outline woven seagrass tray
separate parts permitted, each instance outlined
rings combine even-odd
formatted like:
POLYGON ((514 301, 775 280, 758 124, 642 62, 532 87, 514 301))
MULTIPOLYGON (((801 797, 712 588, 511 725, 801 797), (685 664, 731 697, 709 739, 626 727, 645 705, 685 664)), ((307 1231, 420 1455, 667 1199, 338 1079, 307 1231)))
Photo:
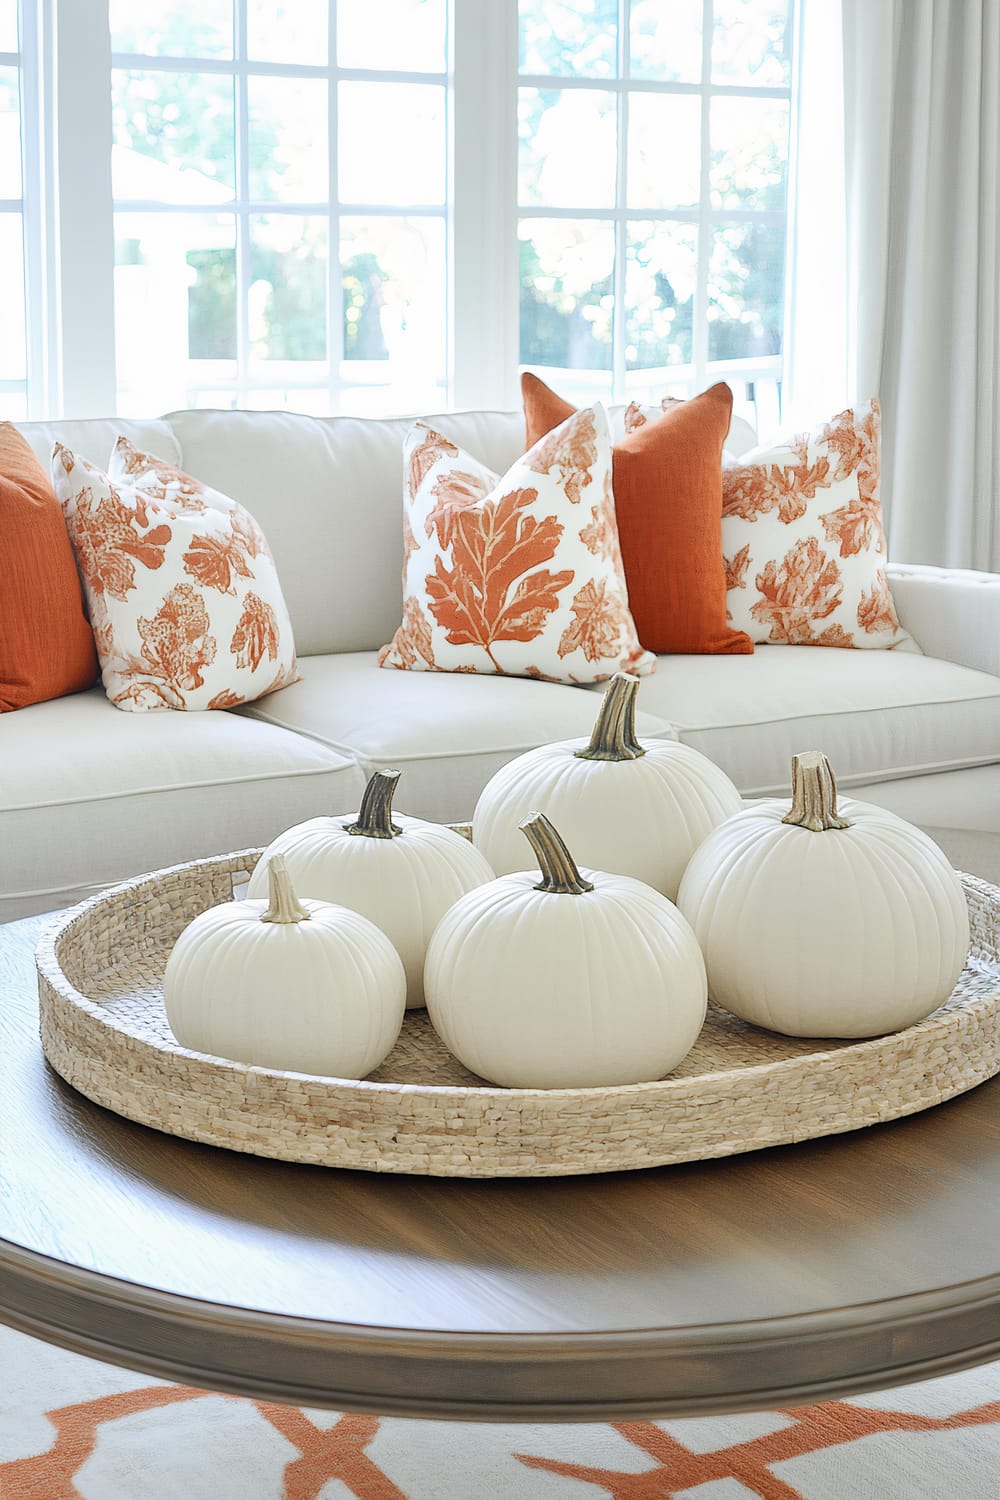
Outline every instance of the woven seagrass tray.
POLYGON ((711 1005, 702 1035, 680 1067, 663 1081, 620 1087, 565 1090, 508 1090, 484 1084, 446 1051, 423 1011, 407 1012, 399 1042, 381 1067, 361 1083, 250 1067, 182 1049, 167 1026, 160 985, 168 954, 181 929, 198 913, 227 899, 247 880, 260 849, 180 865, 124 883, 77 906, 42 938, 37 951, 42 1045, 54 1070, 88 1098, 132 1120, 198 1142, 267 1157, 369 1171, 476 1177, 567 1175, 633 1169, 734 1154, 863 1127, 912 1113, 949 1099, 1000 1072, 1000 889, 965 875, 973 948, 953 996, 931 1017, 903 1032, 860 1042, 798 1040, 762 1031, 711 1005))

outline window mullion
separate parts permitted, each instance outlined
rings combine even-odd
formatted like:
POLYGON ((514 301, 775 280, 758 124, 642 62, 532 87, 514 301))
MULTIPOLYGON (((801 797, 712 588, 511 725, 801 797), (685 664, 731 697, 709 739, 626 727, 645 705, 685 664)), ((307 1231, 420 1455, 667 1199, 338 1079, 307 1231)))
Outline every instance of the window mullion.
POLYGON ((452 201, 450 206, 452 307, 451 402, 458 407, 507 408, 517 404, 516 373, 518 366, 517 112, 518 0, 452 0, 452 201))
POLYGON ((52 0, 54 39, 51 76, 44 81, 55 109, 54 162, 57 190, 54 226, 55 270, 55 308, 59 331, 59 363, 57 414, 70 413, 76 418, 103 415, 116 411, 113 201, 111 163, 112 120, 111 99, 111 59, 108 0, 52 0))
POLYGON ((695 392, 706 384, 709 349, 708 330, 708 294, 711 245, 710 156, 710 124, 713 26, 713 0, 703 0, 701 121, 700 126, 700 177, 697 284, 693 310, 692 348, 695 392))
POLYGON ((327 342, 329 369, 330 409, 333 414, 341 410, 342 375, 344 355, 344 296, 340 249, 341 237, 341 208, 339 193, 339 91, 341 74, 339 64, 337 17, 337 0, 329 0, 328 22, 328 141, 329 185, 328 244, 328 299, 327 342))
POLYGON ((247 205, 249 198, 249 108, 247 74, 247 13, 246 0, 235 0, 234 77, 236 181, 237 222, 236 227, 237 387, 237 402, 242 403, 248 390, 250 377, 249 291, 251 282, 250 247, 250 226, 247 205))
POLYGON ((626 306, 627 235, 626 214, 628 198, 627 172, 629 103, 628 84, 630 69, 630 0, 618 0, 618 125, 615 224, 614 294, 612 333, 612 392, 624 393, 626 378, 626 306))

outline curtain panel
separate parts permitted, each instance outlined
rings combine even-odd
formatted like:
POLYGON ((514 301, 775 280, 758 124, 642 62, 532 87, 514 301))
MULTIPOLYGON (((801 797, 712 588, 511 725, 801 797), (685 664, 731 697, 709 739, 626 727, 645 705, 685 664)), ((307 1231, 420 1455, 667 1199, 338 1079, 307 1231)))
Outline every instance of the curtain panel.
POLYGON ((895 560, 1000 571, 1000 300, 1000 0, 842 0, 846 231, 847 380, 849 394, 860 400, 877 393, 883 409, 883 501, 887 516, 890 556, 895 560))

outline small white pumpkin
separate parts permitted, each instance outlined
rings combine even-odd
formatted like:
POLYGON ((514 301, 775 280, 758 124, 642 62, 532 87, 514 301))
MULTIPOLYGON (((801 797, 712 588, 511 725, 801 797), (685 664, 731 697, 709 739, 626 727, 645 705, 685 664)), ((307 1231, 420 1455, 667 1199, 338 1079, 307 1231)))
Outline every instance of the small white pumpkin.
POLYGON ((480 795, 473 817, 473 843, 482 851, 498 875, 520 870, 524 861, 518 825, 533 808, 543 812, 557 826, 583 865, 635 877, 674 900, 685 867, 696 846, 722 821, 743 807, 739 792, 727 775, 702 753, 676 741, 636 738, 635 703, 639 680, 619 672, 608 683, 591 739, 575 739, 546 745, 511 760, 494 775, 480 795))
POLYGON ((274 853, 283 856, 297 888, 305 895, 350 907, 381 927, 400 955, 407 977, 407 1009, 423 1006, 423 967, 427 944, 440 917, 460 896, 495 877, 485 857, 467 839, 443 825, 392 812, 392 800, 401 772, 387 769, 378 771, 370 778, 359 812, 338 817, 318 817, 288 829, 269 845, 253 873, 247 891, 251 898, 265 894, 267 861, 274 853))
POLYGON ((366 918, 344 907, 314 900, 298 901, 282 860, 276 855, 267 862, 268 899, 227 902, 201 913, 180 934, 168 958, 163 985, 167 1018, 177 1040, 188 1049, 267 1068, 351 1079, 364 1077, 382 1062, 398 1038, 404 1013, 405 977, 401 961, 385 934, 366 918))
POLYGON ((521 825, 536 855, 543 879, 534 871, 507 875, 466 895, 443 917, 429 945, 425 975, 428 1015, 447 1047, 473 1072, 502 1086, 545 1089, 621 1085, 658 1079, 675 1067, 691 1049, 706 1015, 706 975, 697 940, 675 906, 659 892, 627 876, 579 869, 550 821, 534 812, 521 825))
POLYGON ((677 903, 692 924, 705 955, 711 998, 742 1019, 777 1032, 804 1037, 867 1037, 898 1030, 925 1018, 949 996, 964 964, 969 946, 968 912, 961 882, 941 850, 925 833, 890 812, 865 802, 844 801, 838 811, 835 781, 827 759, 819 752, 806 752, 792 758, 793 801, 767 800, 748 808, 717 828, 695 852, 682 881, 677 903))

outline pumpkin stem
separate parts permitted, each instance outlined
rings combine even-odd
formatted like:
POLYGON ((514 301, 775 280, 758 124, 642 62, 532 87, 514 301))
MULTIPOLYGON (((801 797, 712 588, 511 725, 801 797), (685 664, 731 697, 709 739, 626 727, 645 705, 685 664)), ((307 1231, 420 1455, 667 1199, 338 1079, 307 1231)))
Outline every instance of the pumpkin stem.
POLYGON ((819 750, 796 754, 792 760, 792 803, 788 814, 782 819, 782 823, 803 827, 815 832, 846 829, 851 824, 838 815, 835 777, 827 757, 819 750))
POLYGON ((375 772, 367 784, 356 821, 343 825, 348 834, 380 839, 391 839, 403 831, 391 821, 392 801, 401 772, 394 769, 384 769, 375 772))
POLYGON ((283 856, 273 855, 267 861, 269 905, 259 918, 262 922, 282 924, 293 924, 309 919, 310 914, 297 898, 283 856))
POLYGON ((635 733, 635 705, 639 682, 637 678, 618 671, 611 679, 605 693, 588 746, 573 753, 577 758, 608 761, 634 760, 644 755, 645 751, 635 733))
POLYGON ((534 889, 550 893, 579 895, 594 890, 593 884, 583 879, 568 848, 555 828, 545 815, 539 812, 532 812, 517 825, 529 840, 544 878, 534 889))

